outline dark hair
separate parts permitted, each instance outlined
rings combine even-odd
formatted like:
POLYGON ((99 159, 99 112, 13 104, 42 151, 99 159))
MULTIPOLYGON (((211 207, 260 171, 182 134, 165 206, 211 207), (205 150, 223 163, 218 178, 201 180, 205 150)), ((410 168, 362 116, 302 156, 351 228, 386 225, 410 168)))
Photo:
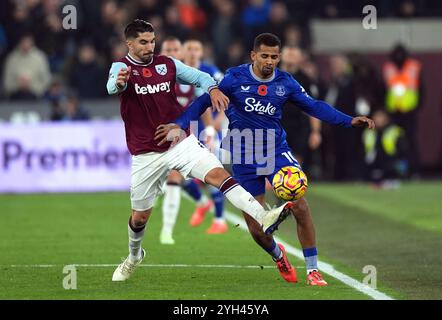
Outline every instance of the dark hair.
POLYGON ((153 28, 152 24, 144 20, 139 19, 135 19, 130 23, 126 26, 124 33, 126 39, 138 37, 139 33, 150 32, 154 32, 154 28, 153 28))
POLYGON ((254 41, 254 45, 253 50, 256 51, 260 48, 261 45, 272 47, 278 46, 280 50, 281 48, 281 40, 275 35, 271 33, 262 33, 257 36, 254 41))
POLYGON ((187 38, 187 40, 186 38, 184 42, 188 42, 192 41, 199 42, 202 44, 204 43, 202 37, 192 36, 190 37, 187 38))
POLYGON ((168 37, 164 38, 163 43, 167 41, 177 41, 181 42, 179 38, 175 36, 166 36, 168 37))

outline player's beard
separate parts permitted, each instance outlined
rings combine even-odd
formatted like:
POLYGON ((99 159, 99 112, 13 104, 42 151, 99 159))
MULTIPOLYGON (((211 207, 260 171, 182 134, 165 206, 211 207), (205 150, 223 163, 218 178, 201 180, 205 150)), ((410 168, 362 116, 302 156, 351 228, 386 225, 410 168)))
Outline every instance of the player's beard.
POLYGON ((268 76, 272 75, 273 71, 273 69, 274 68, 265 66, 261 69, 263 70, 261 71, 264 77, 270 77, 268 76))
POLYGON ((153 56, 153 52, 150 52, 144 55, 141 55, 139 56, 141 61, 144 63, 147 63, 151 61, 153 56))

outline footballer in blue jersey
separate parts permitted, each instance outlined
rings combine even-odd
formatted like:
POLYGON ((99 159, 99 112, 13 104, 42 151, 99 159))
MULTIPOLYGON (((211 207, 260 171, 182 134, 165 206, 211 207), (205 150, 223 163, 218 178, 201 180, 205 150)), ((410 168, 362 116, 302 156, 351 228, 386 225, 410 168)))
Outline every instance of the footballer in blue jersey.
MULTIPOLYGON (((229 120, 229 133, 223 142, 223 147, 231 150, 234 175, 238 182, 256 198, 260 203, 264 203, 265 179, 272 181, 273 175, 285 166, 300 167, 286 141, 286 134, 281 124, 282 109, 285 102, 290 101, 309 115, 331 124, 347 127, 363 127, 374 128, 374 122, 366 117, 352 117, 341 112, 324 102, 316 100, 309 96, 301 85, 289 74, 276 68, 280 60, 281 43, 278 37, 272 34, 266 33, 256 37, 253 50, 251 54, 252 63, 243 65, 229 69, 219 87, 230 101, 226 114, 229 120)), ((304 197, 294 202, 292 211, 297 223, 298 238, 303 249, 307 270, 307 284, 315 286, 328 285, 318 270, 316 240, 314 227, 309 207, 304 197)), ((296 270, 289 262, 283 246, 274 241, 273 236, 264 234, 256 223, 244 215, 249 229, 255 241, 272 256, 282 277, 289 282, 297 282, 296 270)), ((158 126, 156 139, 164 138, 160 143, 165 142, 169 131, 179 128, 183 129, 188 128, 190 120, 197 120, 199 116, 210 104, 209 96, 205 94, 195 100, 181 116, 172 124, 158 126)))

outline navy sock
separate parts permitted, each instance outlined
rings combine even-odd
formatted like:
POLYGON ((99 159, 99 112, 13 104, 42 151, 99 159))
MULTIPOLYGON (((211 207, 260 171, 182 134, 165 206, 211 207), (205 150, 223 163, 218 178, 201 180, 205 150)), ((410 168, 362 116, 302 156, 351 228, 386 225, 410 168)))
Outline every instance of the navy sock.
POLYGON ((183 188, 195 201, 199 201, 201 199, 202 195, 202 194, 198 185, 193 179, 189 180, 186 180, 184 183, 183 188))
POLYGON ((272 257, 274 261, 279 260, 281 257, 282 259, 282 252, 280 248, 273 239, 273 242, 270 248, 269 249, 265 249, 267 253, 269 253, 272 257))
POLYGON ((210 192, 215 206, 215 218, 220 219, 224 218, 223 217, 224 209, 224 195, 222 192, 215 188, 211 188, 210 192))

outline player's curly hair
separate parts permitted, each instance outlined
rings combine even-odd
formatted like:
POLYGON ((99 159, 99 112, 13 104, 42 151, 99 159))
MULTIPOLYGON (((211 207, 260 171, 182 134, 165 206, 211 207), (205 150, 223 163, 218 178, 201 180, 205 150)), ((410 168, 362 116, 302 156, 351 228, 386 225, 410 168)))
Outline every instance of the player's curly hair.
POLYGON ((150 32, 154 32, 154 29, 151 23, 141 19, 135 19, 125 27, 124 34, 126 39, 134 38, 138 37, 139 33, 150 32))
POLYGON ((275 35, 271 33, 264 33, 260 34, 255 38, 254 43, 253 50, 257 52, 261 45, 272 47, 278 46, 280 50, 281 48, 281 40, 275 35))

